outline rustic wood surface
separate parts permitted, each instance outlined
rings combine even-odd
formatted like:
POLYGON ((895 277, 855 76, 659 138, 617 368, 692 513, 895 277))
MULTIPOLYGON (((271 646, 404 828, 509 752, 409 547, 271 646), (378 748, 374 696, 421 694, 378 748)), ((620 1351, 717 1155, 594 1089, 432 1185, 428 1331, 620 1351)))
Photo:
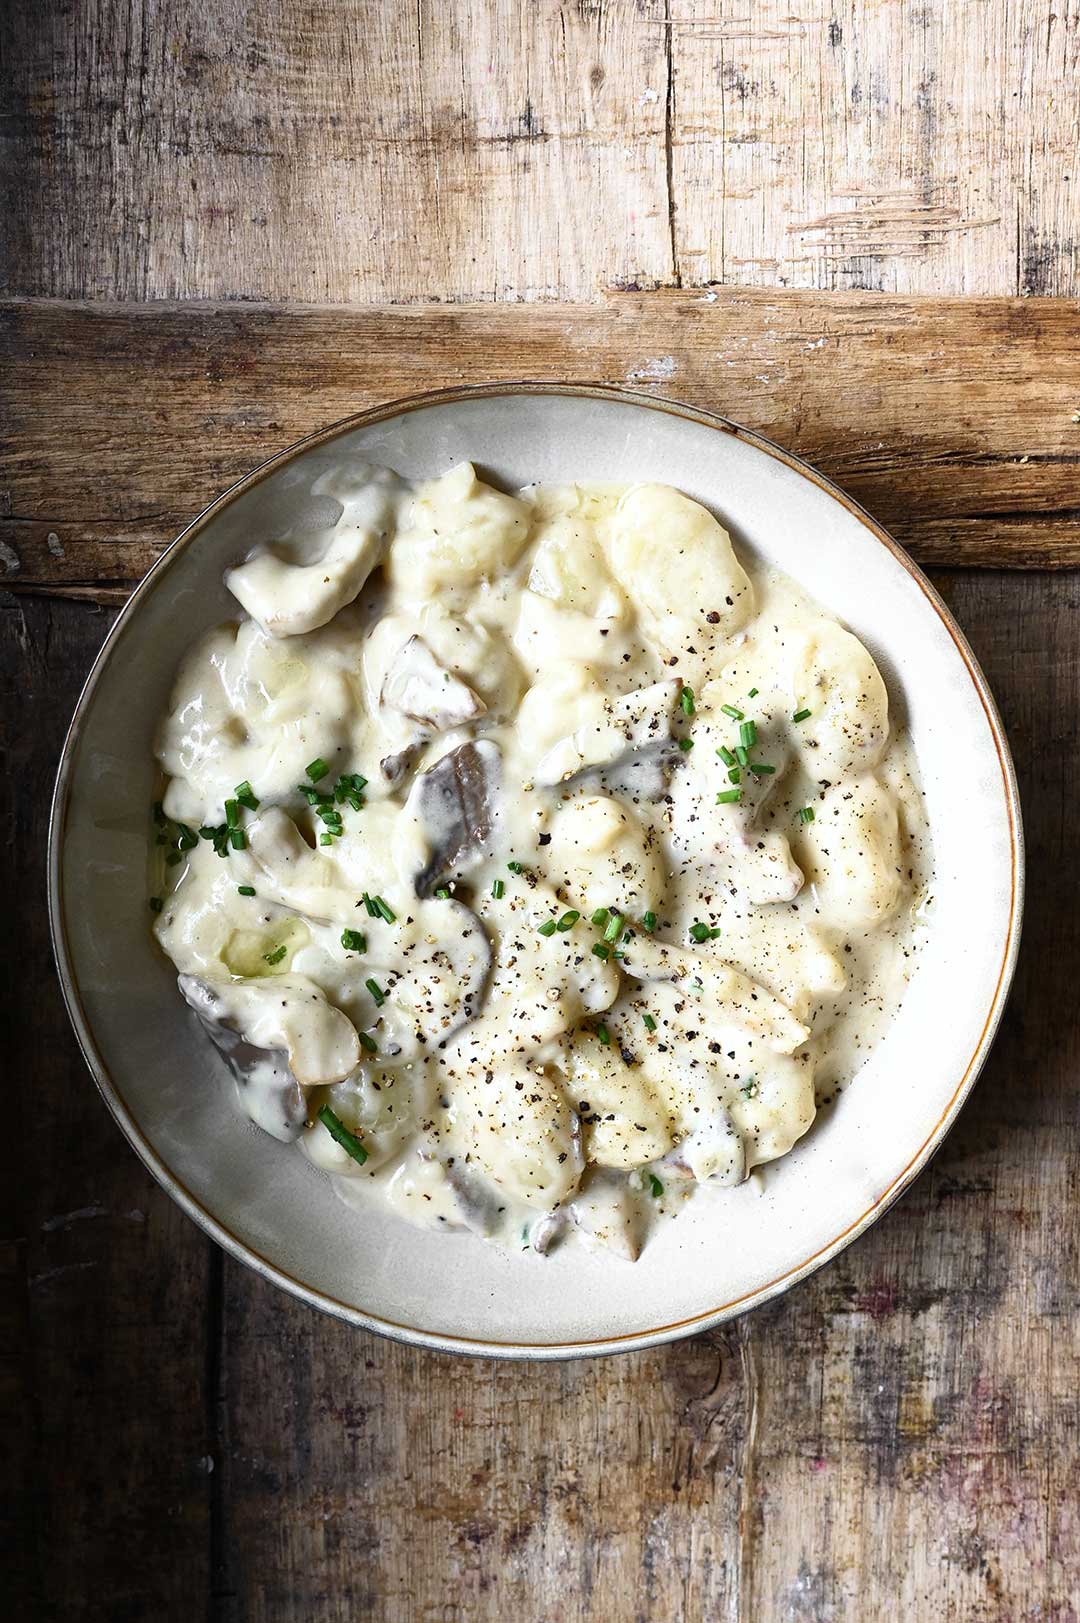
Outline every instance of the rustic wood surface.
POLYGON ((0 10, 0 369, 0 894, 12 900, 4 983, 15 1018, 4 1051, 9 1116, 0 1189, 0 1382, 10 1494, 0 1515, 7 1612, 38 1623, 473 1623, 1076 1623, 1080 1613, 1080 1289, 1077 976, 1080 969, 1080 310, 1080 279, 1080 14, 1075 0, 575 0, 384 3, 380 0, 13 0, 0 10), (987 1069, 942 1153, 899 1205, 822 1274, 722 1332, 645 1354, 539 1369, 437 1357, 351 1331, 298 1305, 219 1253, 153 1185, 106 1114, 74 1045, 52 974, 43 901, 45 824, 54 766, 81 681, 123 597, 181 523, 259 457, 366 403, 438 384, 521 375, 605 381, 664 392, 741 418, 815 460, 931 565, 997 692, 1020 770, 1029 845, 1029 909, 1017 985, 987 1069), (179 307, 61 301, 218 300, 179 307))
POLYGON ((983 294, 1066 294, 1080 292, 1080 14, 1076 0, 491 0, 205 0, 198 5, 167 0, 8 0, 0 152, 16 207, 0 216, 13 249, 5 292, 64 297, 355 300, 591 299, 610 287, 724 284, 983 294))
POLYGON ((479 380, 526 378, 602 382, 669 394, 733 417, 805 455, 883 520, 924 564, 1032 567, 1080 565, 1080 304, 1061 300, 894 299, 871 295, 724 293, 619 295, 601 305, 334 309, 179 305, 77 306, 43 302, 0 304, 0 364, 8 377, 0 443, 0 580, 13 589, 121 601, 188 517, 250 467, 302 436, 361 408, 423 389, 479 380))

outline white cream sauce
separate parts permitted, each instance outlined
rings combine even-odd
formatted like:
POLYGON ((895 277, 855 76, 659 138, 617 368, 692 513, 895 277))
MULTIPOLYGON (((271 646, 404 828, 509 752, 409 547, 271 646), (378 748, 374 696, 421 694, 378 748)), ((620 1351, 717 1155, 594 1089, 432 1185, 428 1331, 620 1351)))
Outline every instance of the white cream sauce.
POLYGON ((157 751, 166 779, 155 844, 156 937, 181 974, 181 989, 232 1064, 248 1114, 274 1136, 297 1142, 352 1203, 380 1197, 408 1219, 545 1250, 572 1229, 628 1258, 693 1189, 740 1185, 754 1167, 785 1155, 812 1124, 818 1103, 851 1079, 898 1007, 923 935, 931 850, 910 745, 889 723, 886 688, 867 650, 785 576, 739 562, 727 534, 707 511, 669 487, 536 486, 511 497, 481 483, 468 463, 413 491, 385 470, 355 464, 315 489, 332 508, 320 533, 264 542, 226 579, 247 615, 204 636, 181 667, 157 751), (362 1165, 324 1124, 335 1118, 368 1154, 362 1165))

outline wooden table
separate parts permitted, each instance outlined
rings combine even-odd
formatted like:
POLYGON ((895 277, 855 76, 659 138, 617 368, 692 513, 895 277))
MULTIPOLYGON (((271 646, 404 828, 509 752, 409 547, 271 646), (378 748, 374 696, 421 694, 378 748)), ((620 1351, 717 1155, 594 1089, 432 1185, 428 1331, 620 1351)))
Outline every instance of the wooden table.
POLYGON ((1080 828, 1080 110, 1076 3, 778 5, 678 0, 382 5, 375 0, 207 0, 200 6, 94 4, 9 6, 1 154, 7 181, 0 525, 7 883, 16 905, 5 936, 16 1018, 8 1051, 2 1379, 17 1499, 4 1521, 10 1616, 45 1619, 500 1623, 939 1619, 1074 1623, 1080 1604, 1080 1152, 1077 1141, 1080 828), (56 758, 81 680, 122 598, 186 517, 256 459, 349 410, 420 387, 490 376, 566 377, 634 384, 723 410, 808 455, 885 520, 929 568, 972 640, 1000 702, 1020 771, 1029 845, 1029 911, 1016 991, 985 1074, 944 1150, 905 1199, 850 1251, 786 1297, 714 1334, 645 1354, 534 1369, 416 1353, 317 1316, 227 1259, 159 1193, 110 1122, 75 1049, 54 983, 42 900, 45 817, 56 758))

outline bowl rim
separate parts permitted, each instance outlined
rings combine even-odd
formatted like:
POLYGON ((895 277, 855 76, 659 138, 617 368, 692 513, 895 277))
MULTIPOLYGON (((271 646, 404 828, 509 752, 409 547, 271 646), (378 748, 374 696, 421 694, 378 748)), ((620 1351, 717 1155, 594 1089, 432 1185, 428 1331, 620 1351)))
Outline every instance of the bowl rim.
POLYGON ((50 811, 48 835, 48 911, 54 957, 67 1012, 85 1060, 112 1116, 146 1168, 183 1211, 229 1254, 302 1301, 347 1322, 404 1343, 446 1352, 534 1362, 635 1351, 706 1331, 777 1296, 818 1270, 867 1230, 908 1188, 943 1143, 981 1070, 1000 1023, 1017 961, 1024 900, 1024 838, 1015 770, 1001 718, 985 678, 964 635, 941 596, 899 543, 855 500, 806 461, 765 436, 717 414, 667 397, 605 384, 522 380, 461 385, 426 391, 371 406, 301 438, 255 466, 212 500, 184 527, 151 566, 120 611, 86 677, 62 746, 50 811), (619 1335, 551 1343, 503 1341, 420 1328, 368 1313, 301 1281, 231 1232, 172 1171, 145 1136, 110 1075, 79 993, 67 934, 64 901, 63 847, 76 754, 102 672, 132 629, 140 604, 180 555, 220 511, 294 459, 353 430, 431 407, 510 395, 592 398, 675 415, 743 441, 804 477, 836 501, 908 572, 940 619, 960 655, 986 715, 1001 772, 1009 830, 1011 868, 1009 914, 1004 950, 986 1022, 946 1107, 908 1163, 864 1211, 823 1246, 761 1286, 691 1317, 619 1335))

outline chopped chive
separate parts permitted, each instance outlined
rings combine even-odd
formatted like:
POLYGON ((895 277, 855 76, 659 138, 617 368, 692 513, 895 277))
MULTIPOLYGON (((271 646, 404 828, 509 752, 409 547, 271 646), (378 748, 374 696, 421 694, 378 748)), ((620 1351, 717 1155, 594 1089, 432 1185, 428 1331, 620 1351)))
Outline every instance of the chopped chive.
POLYGON ((315 758, 305 769, 309 779, 313 783, 317 783, 329 773, 329 767, 322 758, 315 758))
POLYGON ((199 836, 204 840, 209 841, 215 839, 218 831, 215 827, 207 826, 202 826, 199 830, 199 836))
POLYGON ((149 897, 149 907, 152 912, 157 913, 161 913, 163 906, 163 898, 158 896, 149 897))
POLYGON ((515 874, 521 874, 523 871, 523 864, 515 860, 512 860, 507 863, 507 867, 509 871, 515 874))
POLYGON ((336 824, 343 827, 341 814, 332 806, 318 805, 316 809, 316 814, 319 819, 328 825, 336 824))
POLYGON ((362 796, 357 793, 349 792, 346 796, 346 800, 353 810, 358 811, 363 808, 364 802, 362 796))
POLYGON ((545 937, 549 937, 553 935, 557 928, 557 924, 555 920, 548 920, 538 928, 538 933, 545 937))
POLYGON ((152 814, 154 822, 159 825, 165 823, 166 819, 164 813, 162 801, 155 801, 152 807, 152 814))
POLYGON ((591 949, 592 954, 604 960, 608 959, 610 955, 610 949, 602 943, 595 943, 591 949))
POLYGON ((379 911, 377 905, 365 891, 362 897, 363 903, 367 912, 370 917, 375 918, 380 917, 379 911))
POLYGON ((225 816, 226 826, 230 829, 238 826, 239 816, 239 811, 238 802, 234 799, 227 799, 225 802, 225 816))
POLYGON ((367 787, 368 781, 361 773, 349 774, 346 780, 351 786, 354 791, 359 794, 367 787))
POLYGON ((168 867, 172 867, 178 865, 183 859, 183 853, 179 850, 173 850, 168 853, 165 860, 168 867))
POLYGON ((617 912, 612 912, 604 931, 604 940, 610 943, 617 940, 623 925, 622 915, 617 912))
POLYGON ((254 811, 258 809, 259 803, 248 780, 245 780, 235 788, 234 793, 239 803, 249 810, 254 811))
POLYGON ((729 790, 720 792, 717 796, 717 804, 732 804, 741 802, 741 788, 736 788, 729 790))
POLYGON ((610 916, 608 910, 604 908, 598 908, 591 916, 591 921, 594 926, 598 927, 602 927, 606 925, 610 916))
POLYGON ((273 966, 279 963, 285 958, 287 949, 285 944, 281 944, 271 952, 263 955, 265 962, 269 965, 273 966))
POLYGON ((687 753, 693 749, 694 745, 694 741, 688 737, 684 737, 679 740, 679 747, 682 752, 687 753))
POLYGON ((688 686, 683 686, 680 691, 679 700, 680 706, 684 714, 689 717, 695 715, 695 696, 692 688, 688 686))
POLYGON ((815 821, 815 812, 813 807, 808 805, 799 809, 798 814, 798 818, 801 824, 806 825, 815 821))
POLYGON ((334 788, 333 797, 336 803, 340 805, 345 803, 346 797, 346 788, 340 779, 334 788))
POLYGON ((596 1027, 596 1034, 602 1045, 609 1046, 611 1039, 607 1026, 602 1023, 596 1027))
POLYGON ((378 1046, 375 1040, 367 1032, 361 1031, 358 1034, 359 1041, 366 1052, 373 1054, 378 1053, 378 1046))
POLYGON ((342 946, 348 951, 363 953, 367 950, 367 939, 362 933, 351 928, 347 928, 342 931, 341 940, 342 946))
POLYGON ((239 828, 233 828, 229 830, 229 840, 233 849, 242 850, 246 848, 247 841, 245 832, 239 828))
POLYGON ((733 719, 740 722, 744 721, 744 713, 733 706, 725 705, 720 706, 722 713, 726 714, 733 719))
POLYGON ((368 1158, 368 1153, 359 1138, 348 1129, 329 1105, 323 1105, 318 1112, 318 1118, 333 1138, 357 1164, 362 1166, 368 1158))
POLYGON ((747 767, 749 763, 749 757, 747 748, 741 744, 736 746, 735 751, 736 760, 741 767, 747 767))
POLYGON ((498 900, 503 898, 505 890, 504 881, 500 878, 496 878, 493 882, 491 892, 494 899, 498 900))
POLYGON ((656 1022, 653 1016, 646 1012, 643 1016, 643 1022, 648 1030, 652 1032, 656 1030, 656 1022))
POLYGON ((735 764, 735 756, 730 750, 723 746, 717 748, 716 753, 721 759, 726 766, 730 767, 735 764))
POLYGON ((710 938, 710 928, 703 923, 695 921, 690 927, 689 934, 696 942, 701 943, 710 938))
POLYGON ((714 927, 709 930, 709 939, 718 939, 721 935, 721 929, 718 927, 714 927))
POLYGON ((319 797, 317 791, 309 785, 298 785, 298 791, 305 799, 309 805, 314 806, 318 803, 319 797))
POLYGON ((734 784, 739 784, 741 780, 741 769, 737 766, 733 766, 728 773, 728 780, 734 784))
POLYGON ((377 1006, 381 1007, 385 1001, 385 994, 376 981, 372 978, 368 978, 365 982, 365 986, 373 998, 377 1006))
POLYGON ((750 1099, 756 1097, 759 1091, 759 1085, 755 1077, 750 1076, 740 1090, 740 1091, 745 1098, 750 1099))
POLYGON ((561 932, 566 932, 573 928, 580 919, 580 912, 576 910, 569 910, 561 916, 557 922, 557 929, 561 932))
POLYGON ((384 921, 391 924, 396 922, 396 915, 385 901, 380 895, 376 895, 373 900, 377 913, 384 921))
POLYGON ((748 697, 752 698, 758 695, 759 689, 756 687, 754 687, 749 690, 748 697))
POLYGON ((332 846, 334 835, 328 831, 324 831, 319 836, 319 844, 325 846, 332 846))
POLYGON ((450 898, 450 892, 448 888, 444 887, 438 887, 434 893, 436 899, 445 900, 450 898))
POLYGON ((773 765, 759 762, 748 762, 749 770, 757 776, 765 776, 774 774, 776 769, 773 765))
POLYGON ((648 932, 654 931, 658 919, 654 911, 645 911, 642 921, 643 928, 648 932))
POLYGON ((792 719, 793 723, 798 723, 807 719, 812 715, 812 711, 808 708, 803 708, 798 710, 793 714, 792 719))
POLYGON ((747 748, 752 747, 757 741, 757 732, 755 720, 751 719, 740 723, 740 743, 747 748))
POLYGON ((198 835, 190 827, 180 822, 177 826, 178 832, 178 849, 187 850, 195 848, 198 843, 198 835))
POLYGON ((254 897, 256 893, 255 887, 243 885, 237 887, 239 895, 247 897, 254 897))
POLYGON ((664 1187, 660 1179, 654 1173, 649 1173, 648 1176, 650 1191, 654 1198, 659 1199, 663 1196, 664 1191, 664 1187))

